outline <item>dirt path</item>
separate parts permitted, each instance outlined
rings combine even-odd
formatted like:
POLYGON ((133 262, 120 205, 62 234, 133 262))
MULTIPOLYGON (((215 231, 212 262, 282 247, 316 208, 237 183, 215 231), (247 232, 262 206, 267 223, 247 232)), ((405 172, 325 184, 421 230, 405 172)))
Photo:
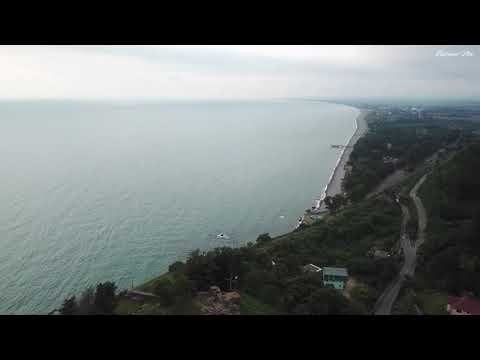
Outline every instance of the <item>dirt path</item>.
POLYGON ((380 193, 388 188, 392 187, 396 185, 405 179, 409 176, 408 172, 402 169, 399 169, 394 172, 388 176, 372 191, 366 196, 367 199, 372 197, 380 193))

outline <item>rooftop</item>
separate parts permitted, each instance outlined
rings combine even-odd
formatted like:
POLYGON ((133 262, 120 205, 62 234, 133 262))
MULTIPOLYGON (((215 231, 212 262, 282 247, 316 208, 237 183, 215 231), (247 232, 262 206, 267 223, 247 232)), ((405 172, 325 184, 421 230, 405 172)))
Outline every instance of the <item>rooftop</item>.
POLYGON ((323 273, 324 275, 328 275, 343 276, 348 277, 348 272, 346 268, 328 267, 324 267, 323 269, 323 273))
POLYGON ((313 264, 308 264, 303 267, 304 271, 317 272, 321 271, 321 268, 313 264))
POLYGON ((473 298, 467 297, 454 297, 452 296, 448 298, 448 304, 453 308, 457 310, 460 310, 464 312, 467 312, 473 315, 480 315, 480 301, 473 298))

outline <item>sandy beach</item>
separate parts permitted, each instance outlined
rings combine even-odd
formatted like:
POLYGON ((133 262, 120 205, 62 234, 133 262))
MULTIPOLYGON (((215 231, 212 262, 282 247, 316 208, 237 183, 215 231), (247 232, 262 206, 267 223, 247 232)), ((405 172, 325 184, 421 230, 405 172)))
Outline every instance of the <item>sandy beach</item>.
MULTIPOLYGON (((343 148, 342 152, 338 160, 334 170, 330 179, 324 191, 325 196, 333 196, 337 194, 342 193, 342 181, 345 175, 345 166, 349 159, 350 155, 353 150, 353 147, 360 137, 362 137, 365 132, 368 128, 365 118, 369 111, 367 110, 361 110, 360 114, 356 117, 356 129, 354 133, 348 142, 347 147, 343 148)), ((325 205, 322 200, 322 203, 319 210, 324 212, 326 209, 325 205)))

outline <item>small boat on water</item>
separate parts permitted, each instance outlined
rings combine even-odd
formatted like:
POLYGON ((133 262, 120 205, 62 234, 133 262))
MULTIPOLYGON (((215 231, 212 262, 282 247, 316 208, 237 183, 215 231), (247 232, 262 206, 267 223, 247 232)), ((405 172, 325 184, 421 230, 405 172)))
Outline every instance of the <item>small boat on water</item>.
POLYGON ((229 238, 226 234, 222 233, 219 234, 215 237, 220 240, 228 240, 229 238))

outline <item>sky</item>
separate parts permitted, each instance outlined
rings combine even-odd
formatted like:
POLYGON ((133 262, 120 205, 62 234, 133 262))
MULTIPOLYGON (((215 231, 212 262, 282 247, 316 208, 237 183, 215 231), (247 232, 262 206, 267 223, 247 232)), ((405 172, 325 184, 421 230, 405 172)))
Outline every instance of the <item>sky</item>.
POLYGON ((204 99, 250 99, 308 97, 328 98, 349 97, 425 97, 480 98, 480 46, 383 46, 317 45, 313 46, 295 45, 286 46, 274 45, 226 45, 206 46, 202 45, 136 46, 4 46, 0 47, 0 99, 78 99, 101 100, 204 99))

